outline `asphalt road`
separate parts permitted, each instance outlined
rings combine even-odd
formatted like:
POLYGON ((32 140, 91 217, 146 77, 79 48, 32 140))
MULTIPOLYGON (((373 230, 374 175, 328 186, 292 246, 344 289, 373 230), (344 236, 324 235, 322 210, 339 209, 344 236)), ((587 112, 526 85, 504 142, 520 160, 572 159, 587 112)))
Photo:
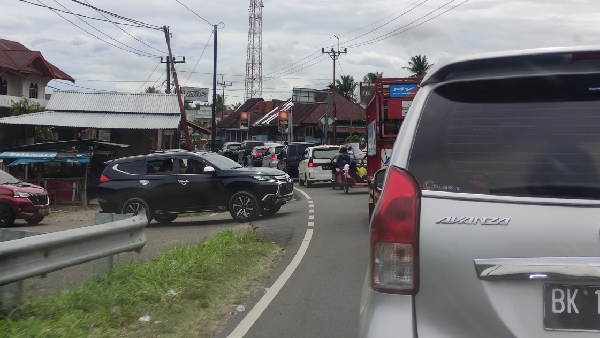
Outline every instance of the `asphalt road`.
POLYGON ((340 190, 332 190, 329 186, 316 185, 310 188, 298 187, 308 194, 313 203, 301 194, 297 194, 297 198, 303 208, 294 218, 293 223, 283 218, 280 224, 259 224, 254 227, 260 235, 267 238, 275 233, 293 230, 286 251, 286 255, 266 284, 267 292, 260 292, 246 307, 248 311, 236 315, 217 337, 225 338, 250 337, 273 338, 288 337, 355 337, 358 333, 358 320, 361 289, 368 261, 368 213, 366 188, 353 188, 347 196, 340 190), (284 270, 288 267, 299 250, 302 251, 301 244, 307 241, 307 232, 312 234, 304 255, 300 263, 280 290, 266 307, 261 300, 273 287, 278 278, 285 275, 284 270), (264 307, 256 320, 250 319, 257 316, 257 312, 254 308, 264 307), (296 225, 298 215, 304 220, 300 226, 296 225), (314 215, 314 219, 309 219, 310 215, 314 215), (315 222, 312 227, 308 222, 315 222))

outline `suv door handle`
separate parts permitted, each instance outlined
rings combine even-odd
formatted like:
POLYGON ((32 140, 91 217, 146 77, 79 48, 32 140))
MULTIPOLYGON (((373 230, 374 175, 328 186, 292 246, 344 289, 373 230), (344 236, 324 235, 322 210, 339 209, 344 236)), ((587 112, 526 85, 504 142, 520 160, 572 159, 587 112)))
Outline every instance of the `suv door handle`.
POLYGON ((185 186, 188 182, 189 184, 189 181, 187 180, 178 180, 179 183, 185 186))
POLYGON ((542 280, 545 281, 581 281, 596 282, 600 281, 600 257, 538 257, 536 258, 513 258, 479 259, 474 260, 477 277, 481 280, 496 281, 503 280, 536 281, 542 280))

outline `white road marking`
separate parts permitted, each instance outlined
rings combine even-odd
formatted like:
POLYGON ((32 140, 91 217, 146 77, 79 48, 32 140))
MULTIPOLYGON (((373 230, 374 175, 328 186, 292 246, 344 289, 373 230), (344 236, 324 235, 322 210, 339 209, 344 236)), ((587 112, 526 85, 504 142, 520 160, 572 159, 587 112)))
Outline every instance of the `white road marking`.
POLYGON ((314 227, 314 222, 308 222, 308 226, 310 227, 314 227))
POLYGON ((309 215, 309 219, 308 217, 309 220, 314 220, 314 215, 309 215))
POLYGON ((309 209, 309 213, 314 213, 314 209, 309 209))
MULTIPOLYGON (((314 229, 307 229, 305 236, 296 254, 284 271, 262 297, 254 307, 250 310, 246 316, 238 325, 227 338, 242 338, 247 333, 273 300, 299 265, 307 251, 313 235, 314 229)), ((309 199, 311 198, 300 189, 294 188, 304 194, 309 199)), ((309 224, 315 222, 309 222, 309 224)))
POLYGON ((308 194, 302 190, 298 188, 295 187, 293 188, 302 194, 308 199, 306 200, 312 200, 308 194))
POLYGON ((305 237, 297 253, 294 257, 291 262, 273 285, 269 289, 260 300, 247 315, 238 325, 228 337, 229 338, 242 338, 247 333, 285 284, 300 263, 306 253, 313 234, 314 229, 307 229, 305 237))

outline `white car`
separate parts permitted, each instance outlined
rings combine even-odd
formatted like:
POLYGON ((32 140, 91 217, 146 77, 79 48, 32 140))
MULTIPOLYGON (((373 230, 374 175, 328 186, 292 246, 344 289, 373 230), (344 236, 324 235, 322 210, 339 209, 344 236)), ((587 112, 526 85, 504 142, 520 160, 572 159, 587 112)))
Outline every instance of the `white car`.
POLYGON ((324 145, 320 146, 310 147, 305 150, 298 168, 299 172, 299 185, 305 185, 309 187, 316 182, 326 182, 331 183, 331 169, 332 167, 331 160, 338 151, 338 146, 332 145, 324 145))

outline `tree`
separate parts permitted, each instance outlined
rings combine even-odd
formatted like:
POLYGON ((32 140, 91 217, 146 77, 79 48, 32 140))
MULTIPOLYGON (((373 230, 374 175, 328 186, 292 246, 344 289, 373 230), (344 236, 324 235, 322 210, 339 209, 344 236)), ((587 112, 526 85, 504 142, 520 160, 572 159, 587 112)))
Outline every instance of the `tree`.
POLYGON ((352 102, 356 102, 355 91, 358 85, 355 81, 353 77, 349 75, 341 75, 340 78, 336 80, 336 85, 331 84, 328 86, 331 90, 333 88, 337 93, 343 96, 352 102))
POLYGON ((145 89, 145 93, 161 93, 161 91, 155 87, 154 86, 150 86, 145 89))
MULTIPOLYGON (((13 101, 10 107, 10 116, 16 116, 40 112, 44 111, 44 108, 40 104, 36 102, 23 97, 20 101, 16 102, 13 101)), ((53 134, 51 127, 40 127, 36 126, 34 129, 34 138, 35 142, 44 142, 52 139, 53 134)))
POLYGON ((363 78, 363 82, 374 83, 377 79, 381 79, 383 76, 383 72, 379 73, 380 72, 374 72, 376 73, 368 72, 363 78))
POLYGON ((419 53, 419 55, 413 56, 409 62, 409 67, 402 67, 409 70, 413 73, 410 77, 424 77, 429 69, 433 66, 433 64, 429 64, 426 55, 421 56, 419 53))
POLYGON ((215 108, 216 112, 221 112, 222 110, 226 110, 228 109, 227 105, 224 104, 224 99, 222 95, 218 94, 216 96, 216 106, 215 108))
POLYGON ((241 107, 242 103, 240 102, 236 102, 238 103, 235 103, 231 105, 231 109, 235 111, 236 110, 240 107, 241 107))

